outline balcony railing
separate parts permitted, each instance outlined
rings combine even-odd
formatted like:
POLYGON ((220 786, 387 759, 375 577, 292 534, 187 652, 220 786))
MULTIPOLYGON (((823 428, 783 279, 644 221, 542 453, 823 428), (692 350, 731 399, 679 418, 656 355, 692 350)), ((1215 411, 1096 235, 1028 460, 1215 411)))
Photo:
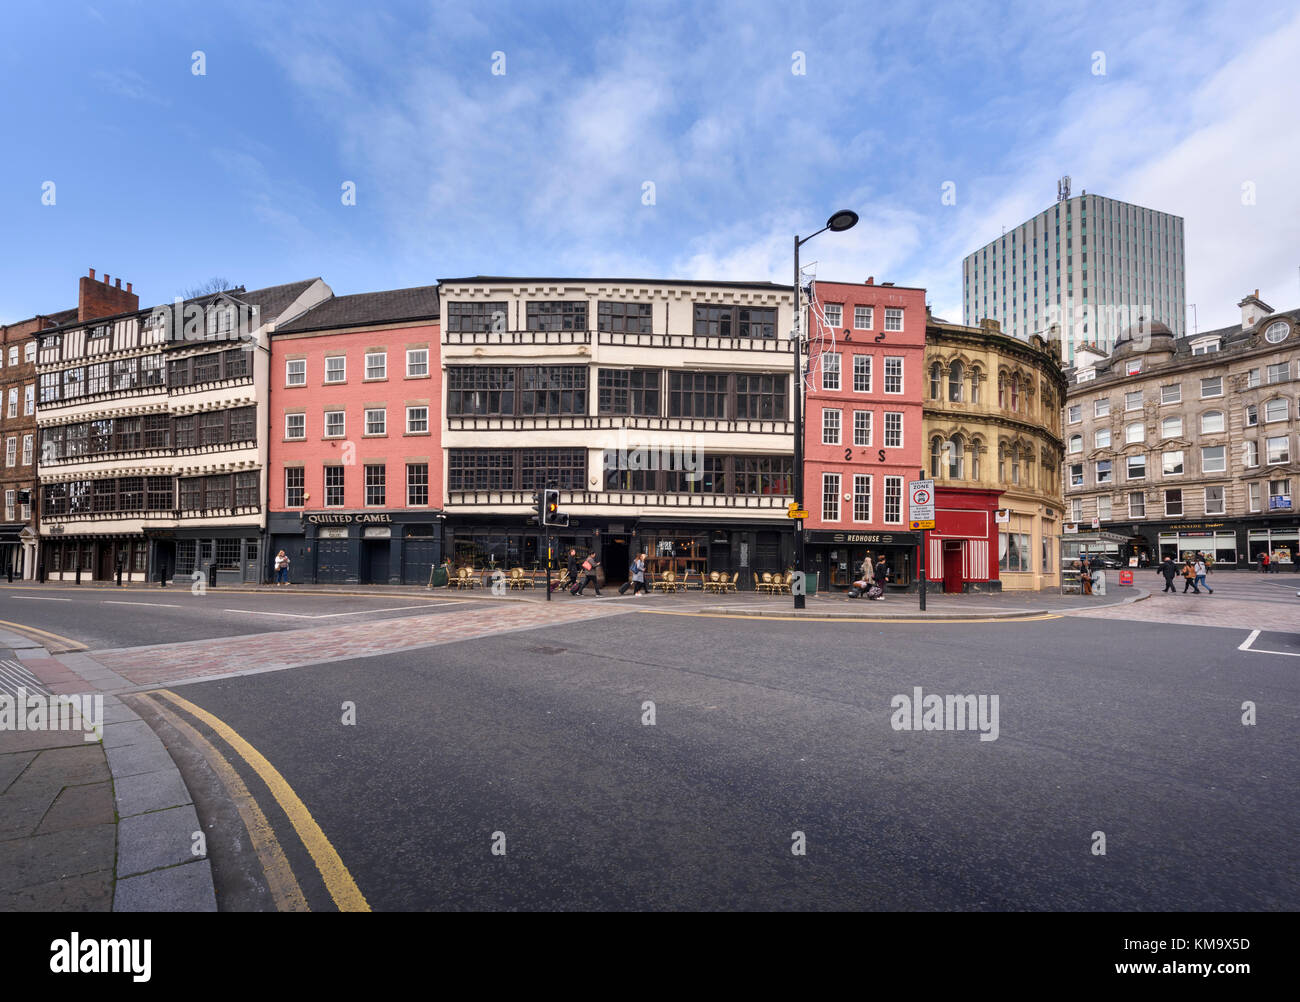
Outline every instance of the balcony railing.
POLYGON ((502 431, 525 430, 529 431, 577 429, 587 431, 624 429, 663 432, 707 433, 712 432, 793 435, 793 422, 785 420, 757 419, 719 419, 655 417, 593 416, 478 417, 464 416, 448 416, 448 431, 502 431))
POLYGON ((449 345, 504 345, 509 346, 540 345, 544 346, 587 345, 591 343, 591 331, 544 331, 512 330, 506 331, 470 332, 444 331, 443 336, 443 343, 449 345))
POLYGON ((144 509, 125 511, 96 511, 61 513, 42 512, 42 529, 63 523, 78 523, 87 521, 132 519, 153 520, 180 520, 196 518, 229 517, 260 514, 263 507, 259 504, 207 509, 144 509))
POLYGON ((444 345, 479 346, 574 346, 596 344, 614 347, 760 351, 766 353, 779 354, 792 352, 792 343, 786 337, 758 338, 724 337, 692 334, 634 333, 599 331, 544 331, 511 330, 480 332, 443 332, 444 345))
MULTIPOLYGON (((575 506, 664 507, 690 509, 716 509, 749 510, 762 514, 784 514, 793 499, 793 495, 745 495, 639 492, 602 492, 563 490, 559 494, 561 509, 575 506)), ((520 506, 529 510, 535 510, 534 491, 451 491, 449 495, 449 509, 462 505, 520 506)))

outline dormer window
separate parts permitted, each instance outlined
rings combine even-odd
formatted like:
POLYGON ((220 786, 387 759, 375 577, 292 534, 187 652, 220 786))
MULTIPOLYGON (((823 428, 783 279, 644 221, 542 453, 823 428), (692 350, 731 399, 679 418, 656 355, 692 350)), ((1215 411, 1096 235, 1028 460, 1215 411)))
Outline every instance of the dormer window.
POLYGON ((1080 370, 1077 375, 1077 382, 1081 383, 1093 380, 1096 378, 1096 372, 1095 368, 1087 368, 1089 369, 1080 370))
POLYGON ((1220 351, 1221 344, 1218 338, 1211 338, 1192 342, 1192 355, 1203 355, 1220 351))
POLYGON ((1269 325, 1264 332, 1266 341, 1270 343, 1279 343, 1286 339, 1290 331, 1289 324, 1285 321, 1279 320, 1269 325))

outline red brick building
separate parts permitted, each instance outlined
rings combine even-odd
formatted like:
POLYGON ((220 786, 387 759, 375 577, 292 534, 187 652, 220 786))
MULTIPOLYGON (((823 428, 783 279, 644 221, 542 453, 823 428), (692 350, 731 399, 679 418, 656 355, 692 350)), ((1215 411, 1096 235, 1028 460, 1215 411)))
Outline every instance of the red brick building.
POLYGON ((427 583, 431 568, 441 562, 443 479, 439 302, 436 285, 331 298, 272 334, 268 499, 268 563, 282 548, 290 558, 290 580, 296 582, 427 583))
POLYGON ((856 576, 866 552, 885 555, 899 585, 915 581, 919 534, 909 532, 906 488, 924 466, 922 420, 926 309, 924 289, 875 284, 870 278, 863 284, 816 282, 812 289, 804 446, 807 570, 819 572, 819 588, 846 588, 856 576))

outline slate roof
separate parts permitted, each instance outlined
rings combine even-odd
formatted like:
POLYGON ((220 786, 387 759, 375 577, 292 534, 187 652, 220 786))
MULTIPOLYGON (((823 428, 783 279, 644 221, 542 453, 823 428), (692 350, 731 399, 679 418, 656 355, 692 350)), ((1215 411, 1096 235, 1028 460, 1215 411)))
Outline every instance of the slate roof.
POLYGON ((766 281, 741 282, 737 281, 644 278, 557 277, 481 276, 439 279, 439 285, 466 284, 502 285, 552 284, 557 285, 597 284, 610 285, 650 285, 755 288, 769 289, 779 291, 790 291, 792 287, 766 281))
MULTIPOLYGON (((1151 324, 1149 342, 1165 341, 1162 351, 1172 348, 1173 357, 1158 364, 1162 368, 1189 360, 1193 357, 1193 344, 1208 338, 1218 337, 1220 341, 1219 351, 1203 360, 1208 362, 1220 360, 1242 351, 1265 347, 1295 347, 1295 328, 1300 328, 1300 307, 1272 313, 1258 320, 1254 327, 1243 330, 1240 323, 1174 338, 1164 324, 1151 324), (1263 331, 1277 320, 1288 320, 1294 329, 1287 341, 1270 346, 1263 339, 1263 331)), ((1100 380, 1122 371, 1122 362, 1129 357, 1140 357, 1144 352, 1135 350, 1132 335, 1123 335, 1115 344, 1110 354, 1095 364, 1096 378, 1100 380)), ((1077 371, 1077 366, 1066 370, 1073 384, 1077 371)))
POLYGON ((276 333, 300 332, 364 326, 402 321, 438 320, 440 311, 437 285, 432 285, 334 297, 329 299, 292 321, 277 328, 276 333))

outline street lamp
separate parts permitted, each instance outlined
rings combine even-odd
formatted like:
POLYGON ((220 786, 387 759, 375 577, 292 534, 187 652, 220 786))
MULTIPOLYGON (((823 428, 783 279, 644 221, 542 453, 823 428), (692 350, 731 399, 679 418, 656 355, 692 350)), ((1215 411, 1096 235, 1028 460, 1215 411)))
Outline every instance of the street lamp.
MULTIPOLYGON (((795 414, 794 449, 795 500, 798 509, 802 510, 804 505, 803 448, 803 379, 801 350, 802 318, 800 303, 800 275, 799 254, 800 246, 826 230, 841 232, 852 228, 859 220, 858 213, 846 209, 834 213, 828 220, 826 226, 807 237, 794 236, 794 304, 793 369, 796 383, 794 397, 795 414)), ((803 519, 796 519, 794 529, 795 539, 794 568, 796 572, 803 572, 805 559, 805 543, 803 519)), ((805 593, 794 594, 794 609, 806 608, 805 593)))

